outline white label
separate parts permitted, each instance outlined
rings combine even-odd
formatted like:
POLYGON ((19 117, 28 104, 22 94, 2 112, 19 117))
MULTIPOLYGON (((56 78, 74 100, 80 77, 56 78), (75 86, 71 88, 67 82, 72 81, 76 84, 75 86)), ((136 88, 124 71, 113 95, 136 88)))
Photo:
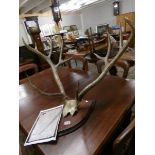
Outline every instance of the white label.
POLYGON ((71 123, 71 121, 66 121, 65 120, 64 125, 70 125, 71 123))

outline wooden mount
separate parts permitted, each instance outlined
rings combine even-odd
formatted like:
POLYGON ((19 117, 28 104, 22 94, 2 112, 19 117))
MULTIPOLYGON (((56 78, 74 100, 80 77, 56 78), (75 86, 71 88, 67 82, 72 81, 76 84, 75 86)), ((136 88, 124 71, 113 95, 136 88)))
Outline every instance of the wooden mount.
POLYGON ((58 137, 63 136, 65 135, 73 132, 79 128, 83 125, 86 123, 84 122, 86 122, 93 111, 95 106, 95 101, 86 100, 82 100, 79 107, 78 112, 73 116, 69 115, 66 117, 62 117, 60 121, 58 132, 58 137), (66 123, 69 122, 70 124, 65 125, 65 123, 66 123))

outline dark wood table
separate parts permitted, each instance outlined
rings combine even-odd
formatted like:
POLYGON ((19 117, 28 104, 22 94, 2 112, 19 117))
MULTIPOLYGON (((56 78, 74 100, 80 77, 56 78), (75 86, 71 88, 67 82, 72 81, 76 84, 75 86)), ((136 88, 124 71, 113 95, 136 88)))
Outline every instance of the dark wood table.
MULTIPOLYGON (((85 99, 96 100, 95 108, 91 115, 85 124, 77 130, 67 135, 58 138, 56 143, 51 142, 37 145, 33 146, 38 150, 40 154, 51 155, 90 155, 99 154, 102 147, 104 147, 116 129, 118 128, 119 124, 129 110, 133 104, 134 98, 134 81, 127 81, 121 78, 114 76, 109 75, 91 90, 85 97, 85 99)), ((40 110, 48 109, 49 108, 60 105, 62 100, 61 97, 57 97, 47 96, 42 95, 35 91, 27 82, 19 86, 20 103, 19 108, 19 115, 20 127, 27 136, 35 120, 38 115, 40 110)), ((95 79, 96 75, 82 71, 77 71, 66 68, 62 70, 61 68, 59 73, 65 89, 67 93, 70 97, 74 97, 77 84, 78 80, 80 82, 80 90, 91 81, 95 79)), ((41 88, 47 91, 54 92, 58 92, 58 89, 52 77, 49 69, 48 69, 36 74, 31 77, 32 82, 36 84, 41 88)))
POLYGON ((21 66, 31 63, 35 62, 34 61, 33 59, 24 59, 26 60, 21 60, 23 61, 19 62, 19 66, 21 66))

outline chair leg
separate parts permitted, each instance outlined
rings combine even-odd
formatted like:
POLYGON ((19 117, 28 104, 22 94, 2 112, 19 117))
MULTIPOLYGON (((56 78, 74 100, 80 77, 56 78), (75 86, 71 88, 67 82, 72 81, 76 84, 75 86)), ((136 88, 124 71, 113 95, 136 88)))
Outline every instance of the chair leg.
POLYGON ((95 64, 97 68, 98 73, 100 74, 102 71, 102 67, 105 63, 101 60, 98 60, 95 64))
POLYGON ((109 69, 110 74, 116 76, 117 74, 117 70, 116 66, 112 66, 110 70, 109 69))
POLYGON ((83 70, 88 71, 88 61, 86 59, 83 64, 83 70))
POLYGON ((77 66, 77 61, 75 60, 76 68, 77 66))
POLYGON ((123 78, 127 78, 129 69, 129 68, 128 66, 125 70, 124 68, 123 78))
POLYGON ((123 71, 123 76, 121 77, 126 78, 127 78, 128 74, 128 73, 130 66, 127 61, 122 60, 118 60, 120 61, 116 62, 116 66, 118 66, 122 68, 123 68, 124 72, 123 71))

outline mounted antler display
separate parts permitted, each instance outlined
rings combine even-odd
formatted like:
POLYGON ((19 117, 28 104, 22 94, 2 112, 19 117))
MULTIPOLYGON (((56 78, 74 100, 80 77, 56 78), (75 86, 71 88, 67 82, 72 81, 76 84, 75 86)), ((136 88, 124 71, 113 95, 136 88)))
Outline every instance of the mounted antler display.
MULTIPOLYGON (((87 93, 90 90, 100 81, 105 77, 107 73, 110 69, 115 63, 122 55, 127 49, 129 45, 129 44, 134 36, 134 27, 128 19, 125 19, 126 21, 132 29, 130 36, 127 42, 123 45, 122 44, 122 34, 120 29, 120 47, 118 52, 114 58, 113 58, 109 63, 108 58, 110 54, 111 48, 110 34, 108 33, 107 32, 108 38, 108 49, 107 53, 105 57, 102 57, 94 53, 94 54, 97 58, 102 60, 105 62, 105 66, 100 75, 92 82, 85 87, 79 92, 79 88, 78 87, 75 99, 70 99, 67 95, 65 91, 62 83, 59 77, 57 69, 60 65, 68 61, 73 58, 70 58, 66 60, 62 60, 63 44, 63 42, 62 42, 60 50, 59 60, 58 64, 54 65, 50 58, 52 52, 52 46, 49 54, 49 55, 46 56, 36 49, 33 48, 26 44, 24 40, 23 41, 25 45, 29 50, 43 58, 50 66, 52 72, 56 83, 57 83, 60 93, 53 93, 55 94, 45 92, 41 90, 34 85, 32 86, 35 88, 41 93, 47 95, 59 95, 63 96, 64 106, 63 112, 63 116, 68 116, 66 115, 71 114, 73 117, 74 113, 78 110, 78 107, 83 98, 87 93)), ((52 45, 52 43, 51 42, 51 47, 52 45)), ((78 86, 79 87, 79 83, 78 86)))

